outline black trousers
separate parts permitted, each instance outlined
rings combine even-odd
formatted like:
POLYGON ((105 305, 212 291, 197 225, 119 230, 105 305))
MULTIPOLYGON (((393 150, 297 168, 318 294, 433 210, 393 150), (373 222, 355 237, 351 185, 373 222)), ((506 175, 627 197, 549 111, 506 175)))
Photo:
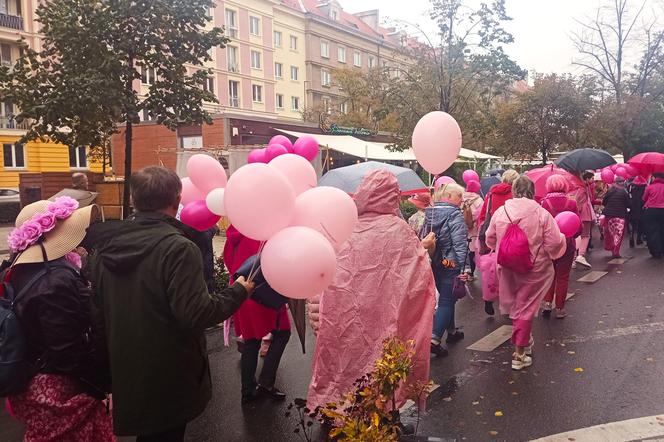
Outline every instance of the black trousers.
POLYGON ((644 219, 646 226, 647 243, 650 254, 654 257, 662 257, 664 254, 664 208, 650 208, 645 210, 644 219))
POLYGON ((475 261, 476 256, 476 252, 469 252, 468 257, 469 266, 470 266, 471 275, 474 275, 476 268, 476 259, 475 261))
POLYGON ((630 237, 632 241, 642 241, 646 235, 645 224, 643 217, 644 216, 642 213, 639 219, 630 219, 630 226, 631 228, 630 233, 630 237))
MULTIPOLYGON (((272 341, 265 357, 262 370, 258 380, 258 384, 269 389, 275 386, 276 376, 280 361, 291 334, 289 330, 277 330, 272 332, 272 341)), ((258 358, 261 345, 261 339, 251 339, 245 340, 241 358, 241 370, 242 396, 252 394, 257 385, 255 375, 258 363, 258 358)))
POLYGON ((186 423, 185 425, 177 428, 162 432, 148 435, 140 435, 136 438, 136 442, 180 442, 184 441, 184 436, 186 428, 186 423))

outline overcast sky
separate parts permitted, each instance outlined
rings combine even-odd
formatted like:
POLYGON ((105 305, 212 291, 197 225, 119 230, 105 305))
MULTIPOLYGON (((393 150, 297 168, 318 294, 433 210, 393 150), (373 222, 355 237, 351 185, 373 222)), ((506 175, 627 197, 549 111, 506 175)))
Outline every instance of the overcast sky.
MULTIPOLYGON (((580 19, 593 14, 601 0, 506 0, 507 13, 514 19, 506 26, 514 36, 516 42, 506 47, 506 51, 524 68, 542 73, 556 72, 560 73, 565 72, 579 73, 579 69, 570 63, 576 54, 569 37, 570 33, 578 31, 579 27, 574 18, 580 19)), ((339 0, 345 10, 352 13, 372 9, 379 9, 381 18, 386 21, 397 18, 417 23, 435 33, 435 29, 426 12, 430 7, 430 0, 339 0)), ((479 0, 470 0, 479 4, 479 0)))

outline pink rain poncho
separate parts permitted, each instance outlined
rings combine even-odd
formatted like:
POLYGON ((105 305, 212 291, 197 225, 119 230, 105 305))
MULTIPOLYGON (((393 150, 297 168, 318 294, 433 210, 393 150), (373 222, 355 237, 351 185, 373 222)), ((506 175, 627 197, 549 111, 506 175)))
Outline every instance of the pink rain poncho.
MULTIPOLYGON (((414 340, 416 345, 412 371, 408 383, 429 380, 430 341, 435 300, 435 287, 429 258, 416 235, 406 222, 395 215, 399 202, 399 189, 395 175, 383 170, 378 170, 367 175, 354 196, 358 210, 359 218, 352 235, 340 248, 337 255, 337 272, 331 286, 322 294, 320 302, 320 320, 307 405, 310 409, 341 400, 343 395, 353 389, 353 382, 364 374, 372 371, 375 362, 381 355, 383 340, 395 335, 404 341, 414 340)), ((396 406, 400 407, 406 401, 406 391, 402 388, 399 392, 396 406)))
MULTIPOLYGON (((553 282, 554 274, 553 260, 561 257, 566 249, 566 238, 560 231, 553 217, 535 201, 527 198, 515 198, 506 202, 505 206, 513 222, 518 224, 527 236, 529 241, 530 253, 534 263, 533 269, 527 274, 517 273, 498 265, 499 290, 500 311, 505 314, 509 314, 511 319, 531 321, 536 315, 541 301, 553 282)), ((507 230, 510 222, 504 208, 500 208, 493 216, 487 233, 486 242, 490 249, 499 250, 500 243, 507 230)))

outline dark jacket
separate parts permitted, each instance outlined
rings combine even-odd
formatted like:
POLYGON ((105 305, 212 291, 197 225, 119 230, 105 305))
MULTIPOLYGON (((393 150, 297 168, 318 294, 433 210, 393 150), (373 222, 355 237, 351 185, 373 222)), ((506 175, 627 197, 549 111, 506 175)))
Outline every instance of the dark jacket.
POLYGON ((92 248, 89 260, 96 300, 102 307, 105 320, 113 381, 114 431, 119 436, 157 433, 186 424, 202 412, 211 396, 211 383, 204 330, 230 317, 247 297, 246 289, 237 284, 218 294, 209 295, 204 279, 201 254, 197 246, 184 235, 190 229, 173 218, 153 213, 139 213, 127 220, 93 225, 89 231, 92 248))
MULTIPOLYGON (((49 262, 50 268, 48 272, 37 280, 19 300, 16 306, 16 312, 22 326, 27 342, 27 357, 37 373, 68 375, 77 380, 81 386, 91 395, 100 398, 109 390, 110 382, 105 344, 103 338, 103 323, 92 325, 92 297, 88 282, 69 264, 62 258, 49 262)), ((11 279, 16 295, 46 265, 42 263, 18 265, 11 270, 11 279)))
POLYGON ((639 184, 631 183, 628 187, 628 192, 630 199, 630 219, 635 220, 639 220, 642 218, 644 207, 644 202, 643 197, 646 188, 646 184, 639 184))
POLYGON ((628 208, 630 205, 629 195, 624 188, 612 185, 603 199, 603 207, 604 205, 603 215, 608 218, 621 218, 626 219, 628 215, 628 208))

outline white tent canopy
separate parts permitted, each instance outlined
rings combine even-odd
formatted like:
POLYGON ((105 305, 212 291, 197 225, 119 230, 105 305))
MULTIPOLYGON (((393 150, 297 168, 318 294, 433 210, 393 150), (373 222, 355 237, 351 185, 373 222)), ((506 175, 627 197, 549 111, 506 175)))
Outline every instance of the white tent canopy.
MULTIPOLYGON (((382 143, 365 141, 355 137, 347 135, 329 135, 305 133, 280 129, 276 129, 285 134, 298 138, 302 136, 311 136, 318 142, 319 146, 328 148, 345 154, 354 156, 368 160, 391 161, 417 161, 411 148, 400 152, 394 152, 387 149, 388 143, 382 143)), ((459 161, 474 161, 481 160, 500 159, 498 157, 462 148, 459 157, 459 161)))

